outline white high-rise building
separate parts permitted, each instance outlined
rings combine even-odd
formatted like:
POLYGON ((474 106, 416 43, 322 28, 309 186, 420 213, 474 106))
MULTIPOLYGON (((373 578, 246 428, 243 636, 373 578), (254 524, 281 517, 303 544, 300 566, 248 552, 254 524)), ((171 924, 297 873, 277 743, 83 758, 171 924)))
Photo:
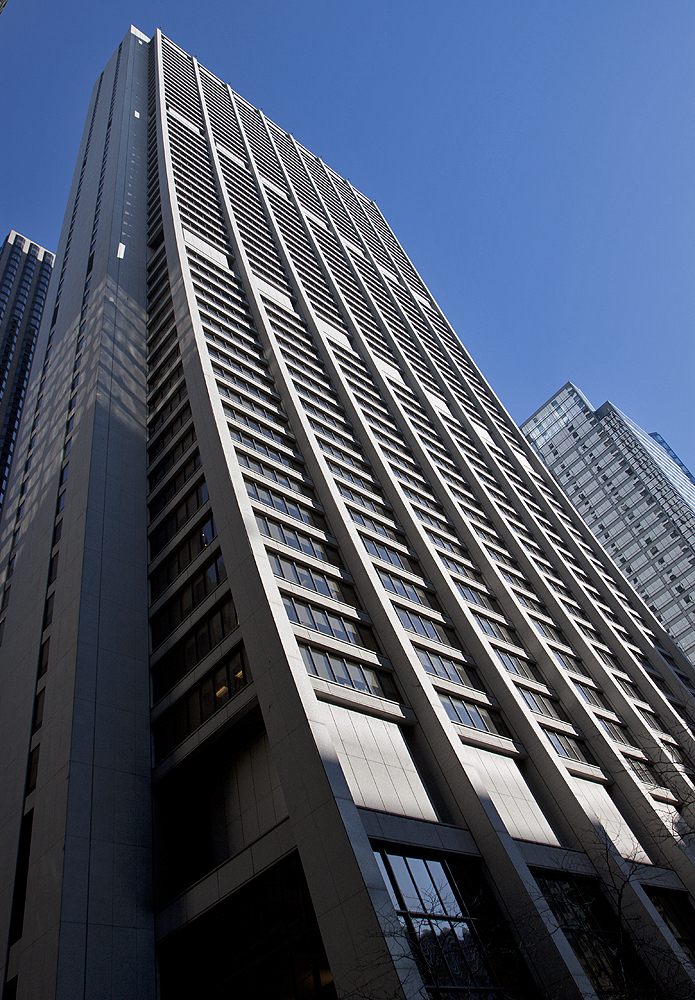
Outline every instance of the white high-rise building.
POLYGON ((658 433, 649 434, 608 401, 595 411, 585 395, 569 382, 520 426, 523 432, 555 476, 594 533, 651 610, 692 661, 695 657, 695 478, 658 433))
POLYGON ((81 146, 25 410, 0 540, 2 600, 0 666, 0 914, 7 947, 4 1000, 215 997, 306 998, 496 998, 693 997, 692 853, 695 671, 620 576, 496 399, 442 315, 375 205, 160 33, 149 39, 131 28, 94 88, 81 146))

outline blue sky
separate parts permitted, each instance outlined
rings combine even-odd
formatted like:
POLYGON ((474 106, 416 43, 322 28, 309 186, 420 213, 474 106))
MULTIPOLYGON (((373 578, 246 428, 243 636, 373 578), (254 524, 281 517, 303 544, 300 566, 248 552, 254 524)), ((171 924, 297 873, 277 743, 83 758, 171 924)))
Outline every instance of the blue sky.
POLYGON ((596 407, 609 399, 649 431, 657 429, 695 470, 693 379, 695 372, 695 4, 690 0, 404 0, 252 0, 241 5, 215 0, 50 3, 45 0, 10 0, 0 19, 0 239, 12 228, 55 250, 92 84, 131 22, 148 34, 158 27, 377 202, 452 324, 514 418, 521 422, 567 380, 575 381, 596 407))

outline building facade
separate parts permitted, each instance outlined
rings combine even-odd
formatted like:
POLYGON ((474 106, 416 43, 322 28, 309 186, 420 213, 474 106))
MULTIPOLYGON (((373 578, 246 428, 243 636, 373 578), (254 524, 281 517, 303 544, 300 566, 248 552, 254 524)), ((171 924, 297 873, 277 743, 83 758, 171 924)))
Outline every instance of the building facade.
POLYGON ((37 337, 47 293, 54 259, 52 254, 12 230, 0 250, 0 513, 2 508, 37 337))
POLYGON ((695 660, 695 480, 689 470, 657 432, 648 434, 608 401, 596 411, 578 388, 568 383, 520 427, 606 550, 657 618, 691 660, 695 660))
POLYGON ((7 944, 4 998, 352 997, 580 998, 693 996, 692 854, 695 673, 685 657, 624 581, 505 412, 441 313, 375 205, 160 33, 149 39, 132 28, 94 87, 57 256, 60 269, 37 345, 43 366, 32 374, 1 540, 4 636, 0 650, 0 919, 7 944))

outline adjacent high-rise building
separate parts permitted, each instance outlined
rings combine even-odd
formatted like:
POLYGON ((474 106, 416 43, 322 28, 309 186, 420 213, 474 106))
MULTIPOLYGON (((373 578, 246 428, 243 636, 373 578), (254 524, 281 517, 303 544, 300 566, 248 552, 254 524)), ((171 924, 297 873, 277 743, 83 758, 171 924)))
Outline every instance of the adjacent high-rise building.
POLYGON ((658 433, 647 433, 609 401, 595 411, 585 395, 571 383, 567 383, 520 427, 604 547, 658 619, 690 659, 695 662, 695 481, 687 467, 658 433))
POLYGON ((20 418, 53 264, 54 255, 12 230, 0 250, 0 512, 3 505, 20 418))
POLYGON ((659 623, 626 584, 497 400, 444 318, 375 204, 159 32, 151 40, 131 28, 92 93, 57 257, 59 272, 41 332, 1 534, 0 765, 0 924, 7 944, 4 1000, 215 997, 307 998, 498 998, 693 997, 693 857, 695 672, 659 623))

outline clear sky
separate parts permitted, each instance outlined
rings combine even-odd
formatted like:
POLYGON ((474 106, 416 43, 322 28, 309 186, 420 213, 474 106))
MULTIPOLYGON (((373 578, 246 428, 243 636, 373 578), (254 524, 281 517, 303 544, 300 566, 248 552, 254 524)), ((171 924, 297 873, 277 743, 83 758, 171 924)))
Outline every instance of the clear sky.
POLYGON ((135 0, 124 2, 9 0, 0 20, 0 239, 12 228, 55 250, 92 85, 131 22, 148 34, 157 27, 376 201, 444 311, 512 416, 520 423, 569 379, 598 407, 608 398, 647 430, 658 430, 695 471, 695 368, 695 3, 691 0, 264 0, 135 0))

